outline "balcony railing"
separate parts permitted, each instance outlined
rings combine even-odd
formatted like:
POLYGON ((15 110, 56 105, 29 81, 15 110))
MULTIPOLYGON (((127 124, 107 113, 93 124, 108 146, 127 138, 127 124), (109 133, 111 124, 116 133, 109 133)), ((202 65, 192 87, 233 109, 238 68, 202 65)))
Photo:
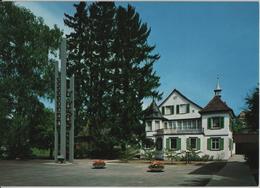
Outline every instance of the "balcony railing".
POLYGON ((159 129, 157 130, 157 134, 172 134, 187 133, 203 133, 203 129, 201 128, 197 129, 159 129))

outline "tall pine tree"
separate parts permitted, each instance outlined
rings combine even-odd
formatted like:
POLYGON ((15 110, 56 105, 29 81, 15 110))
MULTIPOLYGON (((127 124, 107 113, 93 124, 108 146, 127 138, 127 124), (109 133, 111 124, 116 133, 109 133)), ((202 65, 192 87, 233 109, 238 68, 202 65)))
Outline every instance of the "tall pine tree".
POLYGON ((84 73, 89 71, 87 64, 89 64, 89 58, 85 58, 86 54, 90 55, 90 49, 89 51, 91 41, 89 35, 90 30, 89 28, 90 22, 87 15, 87 8, 85 2, 81 2, 78 4, 74 4, 76 11, 74 15, 72 16, 65 14, 64 24, 72 29, 72 31, 70 34, 66 35, 67 39, 68 57, 69 60, 67 64, 67 72, 70 77, 73 73, 75 77, 75 135, 79 134, 78 133, 87 122, 86 106, 84 101, 87 100, 88 96, 89 96, 86 90, 89 86, 88 82, 89 82, 88 78, 84 73), (85 48, 86 45, 89 48, 85 48))
MULTIPOLYGON (((146 23, 142 23, 138 14, 132 6, 128 5, 127 9, 120 6, 117 11, 116 22, 117 27, 115 37, 115 66, 117 70, 114 76, 113 82, 116 88, 119 92, 112 96, 112 102, 114 97, 118 98, 119 104, 115 114, 118 120, 118 124, 115 124, 114 131, 115 129, 115 134, 124 149, 126 144, 131 144, 139 142, 144 135, 144 127, 141 123, 142 115, 142 102, 144 98, 151 97, 155 97, 160 98, 161 95, 156 90, 159 85, 159 78, 153 70, 153 65, 159 58, 159 54, 151 54, 155 47, 148 44, 148 37, 151 30, 148 28, 146 23)), ((114 103, 112 106, 115 107, 114 103)))
POLYGON ((76 118, 86 118, 85 122, 77 121, 78 125, 82 127, 87 124, 91 138, 91 144, 94 154, 99 155, 110 155, 113 150, 113 146, 120 145, 124 148, 128 144, 134 144, 139 142, 144 135, 144 127, 141 122, 142 116, 142 102, 144 98, 161 96, 156 89, 159 87, 159 78, 155 73, 153 69, 153 65, 159 58, 159 54, 153 54, 154 46, 149 45, 147 41, 151 30, 140 20, 139 15, 132 6, 116 8, 113 2, 97 2, 87 5, 81 2, 76 6, 76 13, 72 16, 66 15, 65 24, 74 30, 68 35, 69 67, 68 71, 77 75, 76 85, 81 85, 76 94, 80 98, 76 106, 84 117, 79 116, 76 118))

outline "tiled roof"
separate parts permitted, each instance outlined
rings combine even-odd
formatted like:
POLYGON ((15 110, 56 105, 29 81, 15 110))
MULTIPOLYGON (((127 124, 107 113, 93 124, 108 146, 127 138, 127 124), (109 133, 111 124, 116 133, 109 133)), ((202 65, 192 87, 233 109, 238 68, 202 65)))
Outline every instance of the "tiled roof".
POLYGON ((167 119, 165 118, 164 118, 159 109, 159 108, 154 100, 153 100, 149 107, 145 110, 145 119, 167 119))
POLYGON ((221 100, 220 96, 214 96, 212 100, 200 111, 200 113, 204 113, 219 112, 228 112, 230 111, 234 116, 233 110, 229 107, 228 107, 226 103, 221 100))

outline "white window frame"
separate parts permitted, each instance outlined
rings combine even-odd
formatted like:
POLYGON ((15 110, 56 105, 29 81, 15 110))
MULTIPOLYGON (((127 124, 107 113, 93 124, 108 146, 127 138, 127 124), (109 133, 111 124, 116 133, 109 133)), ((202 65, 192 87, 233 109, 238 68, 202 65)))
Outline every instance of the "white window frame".
POLYGON ((152 131, 152 121, 147 121, 146 123, 147 127, 147 131, 152 131))
POLYGON ((177 145, 177 139, 179 138, 175 137, 171 137, 170 140, 170 149, 175 150, 176 150, 178 146, 177 145), (172 147, 172 140, 175 140, 176 144, 176 147, 174 147, 176 148, 172 147))
POLYGON ((211 138, 211 150, 217 150, 215 151, 220 150, 220 145, 221 139, 219 138, 211 138), (217 145, 218 143, 218 147, 216 147, 217 145))
POLYGON ((211 129, 220 129, 221 127, 221 122, 220 117, 212 117, 212 121, 211 119, 212 123, 211 121, 212 124, 211 129), (218 121, 218 125, 216 126, 215 127, 214 121, 218 121))
POLYGON ((174 113, 171 113, 172 107, 173 106, 168 105, 170 106, 165 106, 165 111, 164 115, 172 115, 174 113))
POLYGON ((180 104, 179 107, 179 114, 184 114, 188 113, 187 110, 187 105, 189 104, 180 104))
POLYGON ((169 123, 165 122, 164 123, 164 129, 167 129, 168 127, 167 123, 168 124, 169 123))
POLYGON ((195 149, 196 151, 197 147, 197 138, 193 137, 191 137, 190 140, 190 148, 192 149, 195 149), (192 147, 192 140, 195 140, 195 147, 193 148, 192 147))
POLYGON ((161 129, 160 128, 160 121, 155 121, 155 130, 161 129))

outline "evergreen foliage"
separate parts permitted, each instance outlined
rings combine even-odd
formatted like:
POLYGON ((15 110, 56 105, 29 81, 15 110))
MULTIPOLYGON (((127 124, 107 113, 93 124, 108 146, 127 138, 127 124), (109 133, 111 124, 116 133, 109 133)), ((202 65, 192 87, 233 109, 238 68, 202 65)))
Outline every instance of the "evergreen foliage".
POLYGON ((76 74, 75 85, 77 86, 75 99, 79 100, 75 103, 75 107, 78 111, 76 114, 76 126, 80 129, 88 125, 92 151, 98 156, 113 155, 113 149, 116 145, 125 150, 127 145, 135 145, 145 138, 144 126, 141 121, 143 116, 142 105, 143 99, 150 97, 160 98, 161 94, 157 90, 159 83, 159 78, 153 70, 153 65, 159 58, 159 54, 152 54, 155 47, 148 44, 148 38, 151 30, 146 23, 142 23, 139 15, 132 6, 129 5, 125 8, 121 6, 117 7, 113 2, 96 2, 88 4, 81 2, 73 6, 76 8, 76 13, 72 16, 65 14, 65 18, 64 23, 73 30, 68 36, 67 34, 68 42, 69 63, 68 72, 76 74))

